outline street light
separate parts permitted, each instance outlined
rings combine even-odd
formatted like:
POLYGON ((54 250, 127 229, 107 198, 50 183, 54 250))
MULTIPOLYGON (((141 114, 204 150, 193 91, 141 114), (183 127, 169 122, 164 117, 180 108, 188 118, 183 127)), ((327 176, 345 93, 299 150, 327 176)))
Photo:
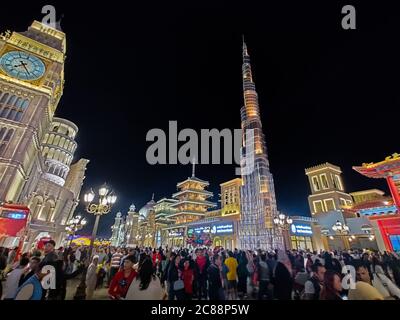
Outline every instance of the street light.
MULTIPOLYGON (((338 236, 340 236, 343 240, 344 241, 346 235, 348 235, 350 231, 350 229, 346 224, 341 222, 338 219, 335 224, 332 227, 332 228, 338 236)), ((349 243, 350 242, 352 242, 356 237, 353 235, 348 238, 349 243)), ((344 246, 346 247, 346 245, 344 242, 344 246)))
MULTIPOLYGON (((116 195, 112 192, 106 184, 104 184, 99 188, 98 193, 99 197, 97 203, 92 203, 96 195, 92 189, 84 195, 84 201, 86 204, 86 211, 92 214, 96 217, 90 241, 88 256, 89 262, 91 259, 94 242, 96 237, 99 221, 101 216, 106 214, 110 212, 112 207, 117 199, 116 195)), ((76 300, 83 300, 86 296, 85 292, 86 286, 85 281, 86 279, 87 267, 85 267, 80 284, 77 288, 74 298, 76 300)))
POLYGON ((70 219, 66 224, 65 230, 69 236, 70 238, 71 236, 68 246, 70 246, 74 237, 76 232, 82 229, 87 223, 86 219, 81 216, 82 215, 77 215, 77 216, 70 219))
MULTIPOLYGON (((279 214, 273 218, 273 223, 283 231, 285 231, 289 230, 290 225, 293 223, 293 220, 289 217, 282 213, 279 214)), ((286 242, 284 238, 284 242, 285 250, 287 250, 286 246, 286 242)))
POLYGON ((335 224, 332 227, 333 230, 337 233, 344 235, 348 234, 350 230, 348 226, 347 225, 343 223, 343 225, 338 219, 335 224))

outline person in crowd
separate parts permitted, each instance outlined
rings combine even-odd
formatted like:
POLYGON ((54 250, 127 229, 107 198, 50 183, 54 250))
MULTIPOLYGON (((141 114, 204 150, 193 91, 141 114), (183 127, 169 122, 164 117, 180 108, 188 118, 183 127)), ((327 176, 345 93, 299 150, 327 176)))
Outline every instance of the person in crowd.
POLYGON ((377 264, 374 265, 374 269, 372 273, 369 272, 368 264, 365 264, 365 261, 361 261, 356 267, 356 277, 358 281, 362 281, 367 283, 371 285, 378 290, 381 295, 386 299, 393 299, 400 300, 400 290, 385 274, 381 265, 377 264))
POLYGON ((44 247, 44 253, 45 255, 43 259, 40 263, 40 269, 44 266, 49 264, 51 265, 55 263, 58 259, 58 256, 55 251, 55 246, 56 244, 54 240, 51 240, 47 241, 44 247))
MULTIPOLYGON (((241 251, 236 253, 236 256, 238 260, 237 274, 238 278, 238 282, 237 286, 238 296, 242 299, 246 299, 247 297, 247 279, 249 275, 248 269, 247 268, 248 262, 245 251, 241 251)), ((235 253, 234 256, 235 258, 235 253)))
POLYGON ((167 269, 167 273, 166 277, 168 284, 168 300, 175 300, 175 298, 178 300, 184 300, 184 282, 182 279, 182 272, 179 267, 181 259, 181 255, 171 255, 171 260, 169 265, 167 269))
POLYGON ((39 267, 40 262, 40 258, 34 256, 32 257, 31 257, 28 265, 26 269, 25 267, 24 273, 22 274, 18 284, 18 287, 22 286, 26 281, 36 273, 39 267))
POLYGON ((348 296, 348 300, 384 300, 384 298, 379 291, 370 284, 366 282, 362 281, 357 281, 354 289, 350 289, 349 292, 348 296))
POLYGON ((224 263, 226 266, 228 270, 227 274, 228 286, 228 300, 230 299, 229 298, 233 300, 237 299, 237 273, 238 263, 236 259, 234 258, 232 250, 228 252, 228 257, 225 261, 224 263))
POLYGON ((110 286, 108 292, 111 299, 117 300, 124 299, 126 295, 130 285, 137 274, 133 267, 136 261, 135 261, 133 256, 130 256, 125 259, 123 269, 117 272, 111 281, 110 286))
POLYGON ((207 299, 207 270, 210 264, 209 260, 207 258, 204 254, 204 253, 203 249, 199 249, 196 251, 195 270, 195 278, 197 293, 197 297, 199 300, 204 299, 202 298, 207 299))
POLYGON ((305 264, 306 271, 309 275, 312 271, 312 265, 314 264, 312 258, 310 257, 312 257, 310 253, 307 254, 306 266, 305 264))
POLYGON ((158 249, 154 249, 151 256, 153 265, 154 273, 157 273, 159 269, 159 266, 161 262, 161 255, 158 249))
POLYGON ((98 255, 99 259, 98 260, 98 264, 100 265, 104 265, 107 261, 107 255, 104 249, 105 248, 100 248, 98 255))
POLYGON ((321 290, 320 296, 320 300, 342 300, 341 291, 342 293, 342 287, 340 274, 339 274, 331 269, 326 271, 324 275, 323 286, 321 290))
POLYGON ((288 256, 286 252, 282 250, 278 250, 277 255, 277 263, 275 267, 273 279, 274 289, 274 298, 280 300, 291 300, 292 298, 293 283, 292 270, 292 265, 288 256))
POLYGON ((326 270, 326 269, 322 264, 317 262, 312 265, 311 268, 312 275, 309 280, 308 279, 305 283, 304 292, 302 299, 305 300, 319 300, 321 291, 323 286, 324 277, 326 270))
POLYGON ((265 296, 269 299, 271 298, 269 291, 270 275, 270 271, 267 262, 267 257, 265 253, 260 254, 260 261, 258 264, 258 277, 259 283, 258 300, 262 300, 265 296))
POLYGON ((25 269, 29 262, 29 258, 25 257, 20 259, 18 267, 13 270, 7 274, 7 278, 5 284, 4 291, 4 295, 3 299, 6 300, 13 300, 17 292, 19 285, 19 281, 25 270, 25 269))
POLYGON ((7 259, 7 265, 11 267, 12 267, 15 261, 17 253, 17 248, 14 248, 10 251, 9 251, 7 259))
POLYGON ((222 256, 218 254, 214 254, 212 258, 212 262, 210 266, 209 266, 207 270, 209 287, 209 296, 210 300, 225 300, 225 293, 223 287, 223 282, 221 274, 223 262, 222 261, 222 256))
POLYGON ((42 280, 50 271, 44 273, 40 267, 40 263, 35 274, 22 284, 18 289, 14 300, 42 300, 43 294, 43 290, 41 282, 42 280))
POLYGON ((123 257, 123 256, 121 248, 117 248, 116 252, 112 255, 111 261, 110 272, 110 280, 111 282, 115 275, 118 271, 119 271, 121 267, 124 268, 121 265, 121 261, 123 257))
POLYGON ((186 300, 190 300, 192 299, 193 291, 193 287, 194 275, 193 266, 191 266, 190 262, 190 258, 186 258, 183 264, 182 279, 184 283, 185 299, 186 300))
POLYGON ((93 255, 92 261, 88 268, 86 275, 86 299, 90 301, 93 297, 94 292, 96 288, 97 282, 97 268, 99 259, 99 255, 95 255, 94 257, 93 255))
POLYGON ((166 298, 166 294, 164 290, 161 285, 160 279, 154 274, 153 263, 152 259, 148 256, 142 263, 139 268, 137 275, 131 284, 128 290, 125 300, 162 300, 166 298))

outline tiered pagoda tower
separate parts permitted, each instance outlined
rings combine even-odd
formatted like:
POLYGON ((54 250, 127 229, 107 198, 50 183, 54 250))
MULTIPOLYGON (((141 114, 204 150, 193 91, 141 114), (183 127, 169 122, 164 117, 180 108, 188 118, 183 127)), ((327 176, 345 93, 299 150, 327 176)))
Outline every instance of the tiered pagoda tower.
POLYGON ((241 109, 241 116, 243 135, 243 143, 241 164, 243 184, 241 190, 241 214, 239 226, 239 236, 240 248, 245 249, 275 249, 284 247, 282 233, 280 229, 276 228, 272 222, 274 217, 277 213, 276 201, 272 174, 270 172, 264 135, 262 131, 262 125, 260 117, 258 98, 255 85, 253 81, 250 61, 250 57, 248 53, 246 44, 243 40, 243 62, 242 69, 243 83, 244 105, 241 109), (254 157, 254 170, 244 170, 249 167, 249 162, 254 157))
POLYGON ((209 182, 200 179, 195 176, 195 165, 193 161, 193 167, 192 176, 188 178, 184 181, 177 184, 178 192, 172 195, 173 198, 178 200, 178 202, 172 204, 171 207, 176 209, 176 212, 168 216, 175 219, 176 224, 186 223, 198 220, 204 217, 206 212, 208 209, 216 206, 216 204, 207 200, 208 198, 213 197, 213 193, 204 189, 209 186, 209 182))

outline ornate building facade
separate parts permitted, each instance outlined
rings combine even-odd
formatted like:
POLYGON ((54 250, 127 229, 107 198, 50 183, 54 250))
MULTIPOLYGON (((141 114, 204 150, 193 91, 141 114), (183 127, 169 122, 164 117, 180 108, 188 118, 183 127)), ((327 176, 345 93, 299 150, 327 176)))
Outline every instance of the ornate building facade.
POLYGON ((51 236, 60 244, 64 233, 64 223, 73 213, 77 204, 88 160, 82 159, 73 165, 71 164, 76 145, 74 139, 78 129, 76 125, 67 120, 53 117, 63 92, 64 80, 64 65, 66 49, 65 33, 35 21, 26 32, 7 32, 0 35, 0 201, 25 204, 31 209, 31 213, 26 246, 30 245, 39 234, 46 233, 51 236))
POLYGON ((275 249, 284 247, 283 239, 281 230, 275 227, 272 220, 277 213, 276 201, 273 178, 269 168, 266 145, 261 123, 258 97, 252 75, 251 64, 246 44, 243 40, 243 63, 242 67, 243 85, 244 105, 241 110, 241 118, 243 134, 243 143, 241 164, 243 185, 241 189, 241 210, 239 234, 240 247, 243 249, 275 249), (252 166, 251 159, 253 159, 254 166, 253 170, 246 170, 252 166))

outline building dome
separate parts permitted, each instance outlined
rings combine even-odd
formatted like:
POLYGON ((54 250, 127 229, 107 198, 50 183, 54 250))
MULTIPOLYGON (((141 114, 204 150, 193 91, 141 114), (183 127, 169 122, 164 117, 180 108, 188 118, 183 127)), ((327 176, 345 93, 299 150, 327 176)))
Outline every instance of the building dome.
POLYGON ((154 210, 154 205, 157 203, 153 200, 155 199, 153 199, 150 201, 144 206, 139 210, 139 220, 142 221, 147 219, 150 214, 151 211, 154 210))
POLYGON ((131 204, 129 208, 129 212, 130 211, 134 212, 136 209, 135 205, 133 204, 131 204))

